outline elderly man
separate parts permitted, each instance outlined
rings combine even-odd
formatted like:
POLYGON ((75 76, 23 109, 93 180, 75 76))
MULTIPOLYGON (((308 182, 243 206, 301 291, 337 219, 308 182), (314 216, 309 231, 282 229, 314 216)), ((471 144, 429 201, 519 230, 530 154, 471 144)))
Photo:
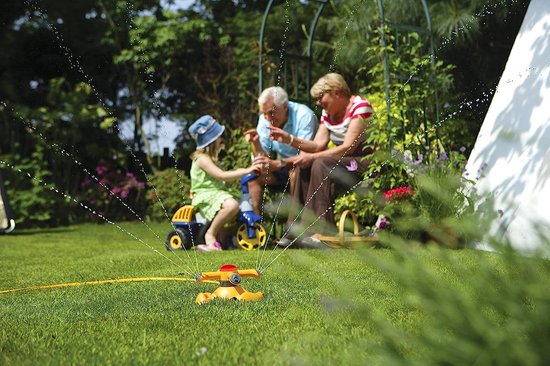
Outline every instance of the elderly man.
POLYGON ((274 86, 266 89, 261 93, 258 99, 260 114, 257 128, 245 132, 245 138, 251 143, 252 151, 257 162, 263 164, 264 168, 259 178, 249 183, 249 190, 254 210, 259 213, 261 208, 262 192, 264 185, 284 187, 289 177, 289 169, 293 166, 287 159, 299 154, 299 146, 296 148, 277 140, 271 140, 269 126, 275 126, 303 140, 311 140, 315 136, 318 126, 318 120, 313 111, 305 105, 289 101, 287 92, 282 87, 274 86), (277 159, 271 159, 275 153, 277 159))

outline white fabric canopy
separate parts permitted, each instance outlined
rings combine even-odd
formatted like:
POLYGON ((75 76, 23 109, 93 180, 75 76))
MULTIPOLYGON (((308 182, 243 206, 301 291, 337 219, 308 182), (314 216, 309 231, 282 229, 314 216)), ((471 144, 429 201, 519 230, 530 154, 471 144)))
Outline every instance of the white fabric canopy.
MULTIPOLYGON (((527 11, 487 114, 480 131, 466 168, 470 179, 479 177, 476 185, 479 192, 493 195, 496 205, 495 209, 500 210, 503 216, 494 223, 491 235, 505 235, 508 241, 517 249, 529 251, 540 247, 539 233, 550 234, 550 0, 532 0, 527 11)), ((484 247, 487 243, 480 243, 480 247, 484 247)))

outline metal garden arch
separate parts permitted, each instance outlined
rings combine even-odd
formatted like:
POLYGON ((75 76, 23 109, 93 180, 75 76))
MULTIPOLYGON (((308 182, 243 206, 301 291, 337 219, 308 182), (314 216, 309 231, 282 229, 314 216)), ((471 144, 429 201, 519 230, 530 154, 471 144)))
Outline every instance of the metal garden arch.
MULTIPOLYGON (((302 55, 281 50, 281 60, 283 72, 282 83, 289 93, 289 97, 294 100, 311 105, 311 99, 309 92, 312 82, 311 74, 313 41, 317 25, 322 12, 329 0, 313 0, 312 2, 319 3, 318 8, 310 25, 306 48, 302 55), (300 80, 297 65, 302 65, 302 73, 305 74, 304 80, 300 80), (291 62, 295 62, 294 68, 290 66, 291 62), (305 91, 305 95, 300 95, 300 91, 305 91)), ((431 65, 435 65, 435 54, 431 19, 428 6, 425 0, 419 0, 425 19, 425 27, 415 25, 387 22, 385 14, 383 0, 376 0, 378 6, 381 40, 381 45, 384 49, 387 45, 386 32, 394 32, 394 34, 404 34, 417 33, 426 38, 428 46, 428 55, 431 65)), ((259 46, 259 93, 267 86, 264 70, 265 54, 265 35, 268 18, 274 4, 274 0, 270 0, 265 10, 260 31, 259 46)), ((388 114, 388 130, 392 130, 393 124, 391 117, 392 106, 390 84, 391 77, 399 77, 399 75, 390 75, 389 56, 385 51, 381 61, 383 62, 386 110, 388 114)), ((436 127, 439 123, 439 115, 438 94, 434 89, 435 121, 436 127)), ((426 109, 422 116, 412 116, 422 120, 418 122, 424 124, 424 131, 427 131, 426 109)), ((402 45, 394 45, 394 47, 402 47, 402 45)), ((272 79, 272 85, 277 84, 272 79)), ((392 146, 392 141, 390 141, 390 149, 392 146)))
MULTIPOLYGON (((391 108, 391 100, 390 79, 392 76, 390 75, 389 58, 385 50, 387 45, 386 34, 386 28, 388 28, 389 32, 409 34, 412 33, 417 33, 426 37, 428 42, 428 51, 431 65, 435 66, 435 53, 431 18, 428 6, 425 0, 420 0, 426 23, 425 28, 419 26, 395 23, 387 22, 384 11, 383 0, 377 0, 380 19, 380 24, 381 44, 384 50, 382 61, 384 68, 384 79, 386 104, 388 123, 388 133, 393 127, 391 108)), ((434 87, 435 123, 436 128, 439 124, 439 104, 437 91, 434 87)), ((426 108, 423 109, 423 116, 424 130, 426 133, 426 140, 428 139, 427 130, 426 108)), ((390 149, 391 151, 393 141, 390 140, 390 149)), ((399 48, 399 44, 393 46, 399 48)), ((391 136, 390 132, 388 135, 391 136)))
MULTIPOLYGON (((315 32, 319 18, 324 8, 329 0, 315 0, 319 5, 312 21, 310 25, 305 54, 300 54, 282 51, 283 60, 281 61, 283 64, 284 86, 287 90, 294 100, 308 104, 312 102, 309 94, 309 90, 311 86, 311 75, 312 55, 313 41, 315 32), (298 77, 298 73, 296 68, 291 68, 290 63, 292 61, 305 66, 305 80, 301 83, 305 83, 305 89, 307 92, 305 97, 300 97, 299 88, 301 82, 298 77), (294 85, 289 85, 289 79, 293 76, 294 85)), ((259 43, 259 94, 266 86, 264 78, 264 72, 265 34, 268 17, 273 7, 274 0, 270 0, 265 10, 261 27, 259 43)))

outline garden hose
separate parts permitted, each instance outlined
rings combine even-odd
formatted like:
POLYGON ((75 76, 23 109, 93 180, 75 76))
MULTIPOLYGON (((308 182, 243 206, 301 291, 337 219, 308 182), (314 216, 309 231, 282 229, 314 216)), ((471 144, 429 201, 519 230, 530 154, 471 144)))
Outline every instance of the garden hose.
MULTIPOLYGON (((28 287, 4 290, 0 290, 0 294, 12 293, 16 292, 56 288, 70 287, 74 287, 86 285, 96 285, 118 283, 138 282, 151 281, 189 281, 196 282, 195 278, 167 277, 142 277, 140 278, 129 278, 119 279, 101 280, 93 281, 75 282, 44 285, 32 286, 28 287)), ((218 284, 220 281, 202 281, 205 282, 218 284)))

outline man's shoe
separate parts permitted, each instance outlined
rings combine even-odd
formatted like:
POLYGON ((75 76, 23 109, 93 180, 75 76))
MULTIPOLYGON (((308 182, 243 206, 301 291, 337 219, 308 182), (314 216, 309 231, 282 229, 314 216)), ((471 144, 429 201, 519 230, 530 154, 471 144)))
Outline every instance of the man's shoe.
POLYGON ((286 248, 292 245, 293 244, 291 240, 287 238, 283 238, 278 241, 277 242, 277 246, 281 247, 286 248))
POLYGON ((298 247, 306 249, 324 249, 328 248, 326 244, 324 242, 313 235, 314 236, 307 237, 301 240, 300 241, 298 247))

